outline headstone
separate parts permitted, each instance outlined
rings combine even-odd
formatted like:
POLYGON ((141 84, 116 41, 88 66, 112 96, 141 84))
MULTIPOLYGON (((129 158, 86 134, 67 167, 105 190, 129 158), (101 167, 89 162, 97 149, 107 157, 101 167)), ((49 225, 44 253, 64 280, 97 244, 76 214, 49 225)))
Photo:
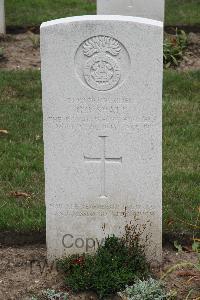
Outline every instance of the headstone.
POLYGON ((97 13, 101 15, 103 14, 108 15, 125 15, 153 19, 161 21, 165 20, 164 19, 164 11, 165 1, 163 0, 97 0, 97 13))
POLYGON ((0 34, 5 34, 5 17, 4 4, 4 0, 0 0, 0 34))
POLYGON ((44 125, 46 204, 48 258, 52 260, 67 254, 89 252, 95 251, 108 235, 122 236, 128 224, 144 226, 149 236, 149 244, 147 254, 149 258, 161 259, 162 221, 162 187, 161 183, 162 147, 162 43, 163 31, 161 22, 146 19, 120 16, 84 16, 67 18, 43 23, 41 27, 41 45, 43 96, 43 113, 44 125))

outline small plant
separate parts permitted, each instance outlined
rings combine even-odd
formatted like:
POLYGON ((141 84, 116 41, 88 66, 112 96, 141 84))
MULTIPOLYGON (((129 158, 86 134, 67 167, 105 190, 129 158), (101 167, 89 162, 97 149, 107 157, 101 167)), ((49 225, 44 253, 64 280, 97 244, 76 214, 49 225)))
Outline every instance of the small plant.
POLYGON ((145 278, 148 274, 148 266, 145 257, 143 248, 139 243, 137 236, 132 241, 127 244, 125 240, 114 236, 106 238, 104 246, 100 246, 94 255, 84 254, 81 256, 77 255, 73 255, 64 259, 64 260, 58 262, 58 266, 61 267, 65 274, 65 282, 68 288, 72 289, 72 291, 77 292, 91 290, 96 292, 100 298, 113 294, 122 289, 124 289, 127 284, 133 284, 137 278, 145 278))
POLYGON ((167 34, 165 35, 164 44, 164 50, 163 48, 164 54, 163 53, 164 63, 164 67, 167 68, 172 67, 170 66, 177 67, 180 62, 183 58, 185 48, 186 50, 187 44, 187 37, 186 33, 182 30, 179 32, 177 29, 175 35, 171 35, 167 34))
POLYGON ((38 298, 39 297, 33 296, 32 295, 31 300, 41 300, 39 299, 44 300, 67 300, 68 298, 68 293, 60 292, 54 291, 56 290, 47 289, 47 290, 42 292, 42 296, 38 298))
POLYGON ((40 47, 40 36, 35 34, 31 32, 30 31, 28 37, 32 44, 32 46, 35 50, 36 49, 40 47))
POLYGON ((48 300, 66 300, 68 299, 68 295, 67 293, 59 292, 54 291, 56 290, 47 289, 47 291, 45 291, 42 293, 46 296, 48 300))
POLYGON ((150 278, 145 281, 138 280, 133 286, 127 286, 125 290, 122 292, 117 294, 124 300, 169 300, 176 299, 176 293, 173 292, 167 293, 163 284, 159 281, 152 278, 150 278))
POLYGON ((1 46, 0 49, 0 61, 4 59, 5 58, 4 54, 4 50, 1 46))

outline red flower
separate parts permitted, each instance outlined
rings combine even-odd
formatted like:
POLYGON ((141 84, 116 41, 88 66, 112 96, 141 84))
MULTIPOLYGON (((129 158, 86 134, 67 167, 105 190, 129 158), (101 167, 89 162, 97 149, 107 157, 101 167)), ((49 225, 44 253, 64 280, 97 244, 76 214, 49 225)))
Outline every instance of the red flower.
POLYGON ((81 256, 76 259, 72 260, 72 264, 77 265, 83 265, 84 261, 84 257, 82 256, 81 256))

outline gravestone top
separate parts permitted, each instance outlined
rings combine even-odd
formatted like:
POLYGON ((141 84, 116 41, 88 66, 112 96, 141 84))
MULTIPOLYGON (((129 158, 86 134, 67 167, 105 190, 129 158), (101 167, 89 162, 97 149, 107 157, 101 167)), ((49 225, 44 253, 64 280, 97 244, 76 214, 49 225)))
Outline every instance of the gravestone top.
POLYGON ((134 16, 152 19, 163 21, 164 19, 164 11, 165 1, 163 0, 97 0, 97 13, 100 15, 104 14, 107 15, 123 15, 134 16))
POLYGON ((130 16, 118 15, 87 15, 83 16, 77 16, 57 19, 45 22, 42 23, 40 29, 41 27, 41 30, 46 27, 57 25, 63 25, 71 23, 82 22, 95 21, 93 22, 100 21, 108 21, 119 22, 117 21, 124 22, 133 22, 141 24, 148 25, 163 27, 163 23, 162 21, 145 18, 139 17, 130 16))
POLYGON ((136 222, 142 225, 146 224, 146 233, 150 234, 150 245, 147 251, 148 257, 161 261, 162 221, 162 186, 161 182, 162 170, 162 45, 163 33, 162 22, 142 18, 121 16, 83 16, 51 21, 41 25, 41 52, 42 62, 43 110, 45 158, 45 192, 47 227, 47 246, 49 259, 57 258, 67 254, 79 253, 95 251, 102 240, 109 235, 123 236, 126 225, 136 222))

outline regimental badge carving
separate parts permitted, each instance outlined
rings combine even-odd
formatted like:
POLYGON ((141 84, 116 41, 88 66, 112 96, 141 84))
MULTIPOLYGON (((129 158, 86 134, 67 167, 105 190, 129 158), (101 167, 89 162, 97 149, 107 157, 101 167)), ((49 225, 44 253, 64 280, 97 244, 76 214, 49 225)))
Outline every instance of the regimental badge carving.
POLYGON ((119 81, 120 77, 120 67, 118 63, 114 57, 119 55, 121 48, 119 42, 114 39, 110 37, 102 36, 94 37, 86 41, 83 45, 83 52, 85 56, 90 57, 86 63, 84 69, 84 75, 85 79, 89 86, 97 90, 103 91, 108 90, 116 86, 119 81))
POLYGON ((112 89, 118 85, 124 79, 121 77, 125 77, 125 70, 128 71, 130 65, 130 61, 129 56, 126 50, 121 43, 112 37, 99 35, 101 36, 95 36, 88 39, 84 42, 81 45, 78 49, 75 57, 77 72, 84 82, 91 88, 95 90, 102 91, 107 91, 112 89))

